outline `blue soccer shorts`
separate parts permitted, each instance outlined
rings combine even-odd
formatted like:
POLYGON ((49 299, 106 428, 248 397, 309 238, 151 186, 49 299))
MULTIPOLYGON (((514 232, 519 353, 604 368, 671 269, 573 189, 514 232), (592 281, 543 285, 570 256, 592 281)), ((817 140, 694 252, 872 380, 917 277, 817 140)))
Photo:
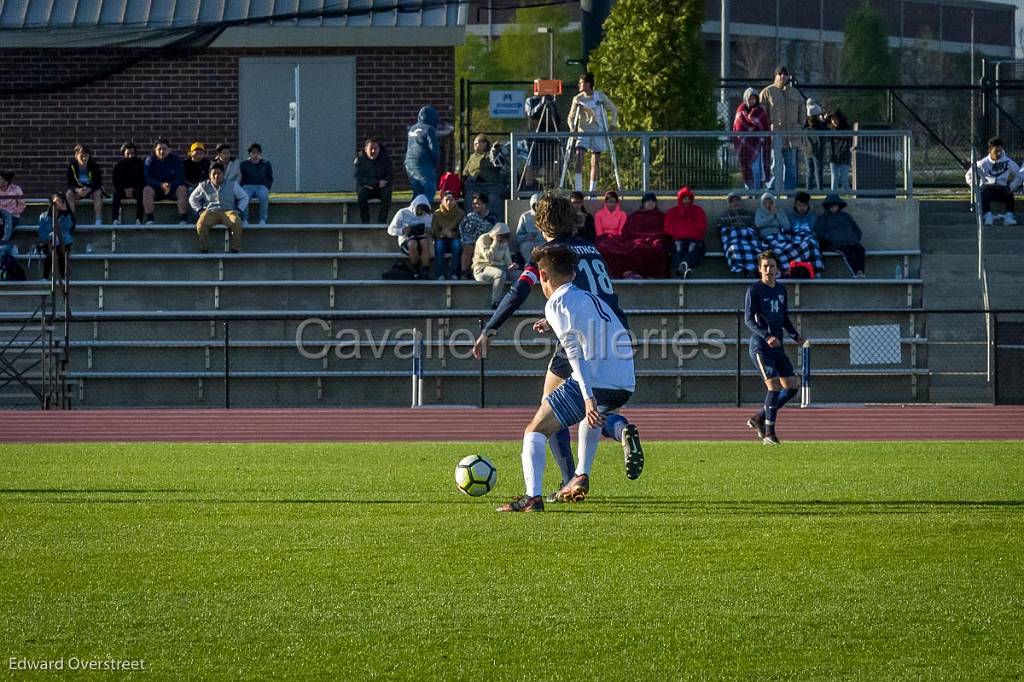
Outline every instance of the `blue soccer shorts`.
MULTIPOLYGON (((579 423, 586 417, 586 408, 585 401, 578 383, 574 379, 569 378, 545 398, 562 426, 567 428, 579 423)), ((603 413, 610 413, 622 407, 632 396, 632 392, 628 390, 595 388, 593 391, 598 410, 603 413)))

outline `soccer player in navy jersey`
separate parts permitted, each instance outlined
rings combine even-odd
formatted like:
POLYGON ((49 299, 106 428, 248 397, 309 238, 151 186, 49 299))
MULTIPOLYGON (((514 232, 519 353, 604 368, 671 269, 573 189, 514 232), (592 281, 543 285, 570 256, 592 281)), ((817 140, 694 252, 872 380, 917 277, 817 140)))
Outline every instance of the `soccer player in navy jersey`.
POLYGON ((763 408, 748 420, 747 427, 755 429, 764 445, 779 445, 776 433, 777 411, 798 393, 799 381, 794 372, 793 366, 783 349, 783 331, 788 332, 798 345, 804 341, 788 316, 787 295, 785 287, 777 282, 778 268, 777 256, 770 250, 766 250, 758 255, 760 279, 747 289, 745 301, 745 323, 752 333, 749 352, 752 359, 764 381, 767 390, 763 408))
MULTIPOLYGON (((574 283, 577 287, 596 296, 608 306, 624 327, 628 330, 626 317, 620 308, 612 283, 603 259, 594 245, 576 236, 576 211, 569 200, 547 192, 537 203, 535 210, 535 223, 549 244, 565 245, 576 257, 576 275, 574 283)), ((478 359, 486 354, 490 340, 500 327, 527 299, 534 285, 540 282, 539 268, 535 262, 530 262, 509 293, 505 296, 477 339, 473 349, 474 355, 478 359)), ((622 443, 627 477, 634 480, 640 476, 644 462, 644 453, 637 428, 620 415, 612 414, 605 421, 602 434, 622 443)), ((568 428, 562 428, 549 441, 552 453, 561 470, 563 489, 575 479, 576 466, 573 459, 568 428)), ((560 346, 551 359, 544 383, 543 398, 548 396, 572 375, 572 367, 560 346)), ((549 495, 548 502, 564 501, 561 490, 549 495)), ((540 320, 534 327, 538 332, 544 329, 540 320)))

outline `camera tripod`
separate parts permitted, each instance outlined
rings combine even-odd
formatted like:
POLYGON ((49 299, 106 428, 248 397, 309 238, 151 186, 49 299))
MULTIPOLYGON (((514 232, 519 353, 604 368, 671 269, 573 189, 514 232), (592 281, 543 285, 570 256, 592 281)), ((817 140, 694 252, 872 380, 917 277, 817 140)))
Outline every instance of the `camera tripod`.
MULTIPOLYGON (((559 132, 557 105, 553 96, 543 94, 540 112, 534 132, 540 133, 559 132)), ((545 169, 544 175, 546 184, 550 185, 549 176, 550 166, 558 163, 557 158, 544 158, 545 154, 540 154, 537 148, 538 139, 531 139, 524 166, 517 185, 517 189, 521 189, 524 183, 528 182, 528 176, 532 176, 535 171, 533 163, 535 152, 541 157, 540 163, 545 169)), ((549 143, 554 142, 557 148, 557 141, 544 140, 540 142, 549 143)), ((529 177, 530 185, 534 178, 529 177)), ((542 148, 548 147, 545 143, 542 148)))

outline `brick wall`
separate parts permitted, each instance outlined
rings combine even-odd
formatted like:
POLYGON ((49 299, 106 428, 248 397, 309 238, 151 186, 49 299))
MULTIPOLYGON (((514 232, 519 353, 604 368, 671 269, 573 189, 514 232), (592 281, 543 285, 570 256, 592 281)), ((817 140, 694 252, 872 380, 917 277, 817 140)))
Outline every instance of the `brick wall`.
MULTIPOLYGON (((239 56, 326 55, 356 55, 356 83, 357 141, 374 135, 391 151, 398 186, 406 184, 402 167, 407 126, 414 122, 419 108, 428 102, 439 109, 443 121, 452 122, 455 111, 454 52, 452 48, 311 49, 213 50, 172 55, 149 53, 117 74, 54 94, 14 94, 0 89, 0 108, 4 119, 0 127, 0 168, 15 171, 15 182, 35 196, 64 187, 64 167, 75 142, 89 145, 102 168, 106 187, 122 141, 132 138, 142 149, 158 136, 167 136, 182 154, 194 138, 213 146, 225 140, 238 150, 238 60, 239 56)), ((7 86, 15 90, 59 81, 66 82, 109 71, 140 57, 138 53, 110 50, 18 50, 0 50, 0 70, 7 86)))

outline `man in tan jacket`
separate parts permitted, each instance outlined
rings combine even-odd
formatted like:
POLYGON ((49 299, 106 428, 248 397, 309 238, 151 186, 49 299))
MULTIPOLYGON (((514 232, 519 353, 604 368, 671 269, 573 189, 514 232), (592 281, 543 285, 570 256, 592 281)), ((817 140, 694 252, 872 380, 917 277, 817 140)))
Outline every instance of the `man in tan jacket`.
POLYGON ((477 239, 473 255, 472 266, 474 278, 479 282, 491 283, 492 288, 490 302, 491 308, 496 308, 501 300, 507 275, 519 267, 511 259, 509 243, 511 232, 507 224, 498 222, 490 231, 483 234, 477 239))
MULTIPOLYGON (((775 70, 774 82, 762 90, 759 97, 762 104, 768 111, 772 131, 798 131, 803 128, 805 120, 804 100, 793 84, 788 69, 785 65, 779 65, 775 70)), ((797 135, 772 136, 771 178, 766 186, 776 192, 795 190, 797 181, 797 152, 801 138, 797 135)))

